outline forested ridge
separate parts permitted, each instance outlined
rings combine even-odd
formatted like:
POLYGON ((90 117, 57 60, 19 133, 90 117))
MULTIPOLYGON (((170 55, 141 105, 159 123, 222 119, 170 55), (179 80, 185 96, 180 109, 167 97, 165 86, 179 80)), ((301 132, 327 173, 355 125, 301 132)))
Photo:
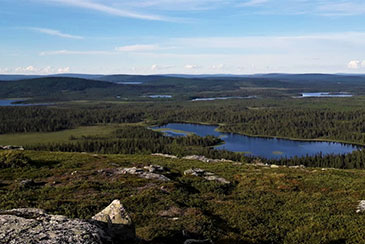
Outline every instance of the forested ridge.
POLYGON ((216 107, 194 106, 185 107, 177 105, 163 105, 159 107, 155 105, 131 105, 125 106, 118 106, 107 108, 54 108, 32 107, 18 108, 0 107, 0 134, 23 132, 47 132, 73 128, 80 126, 111 123, 129 123, 142 122, 160 124, 174 122, 187 122, 220 124, 220 131, 240 133, 251 135, 282 137, 304 139, 318 139, 335 140, 361 144, 365 144, 365 109, 360 109, 337 111, 332 109, 284 108, 273 108, 253 110, 238 106, 226 106, 216 107))

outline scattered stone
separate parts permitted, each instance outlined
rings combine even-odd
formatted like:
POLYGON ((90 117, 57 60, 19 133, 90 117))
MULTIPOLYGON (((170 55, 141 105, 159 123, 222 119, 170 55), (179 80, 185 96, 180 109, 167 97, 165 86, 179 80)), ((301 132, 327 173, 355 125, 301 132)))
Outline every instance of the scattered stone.
POLYGON ((20 146, 15 146, 11 145, 1 146, 0 144, 0 150, 17 150, 24 151, 24 147, 20 146))
POLYGON ((143 168, 147 170, 151 173, 162 173, 167 171, 163 166, 157 165, 148 165, 150 166, 146 166, 143 168))
POLYGON ((271 167, 269 168, 275 168, 273 169, 280 168, 280 166, 273 164, 269 166, 271 167))
POLYGON ((23 180, 19 182, 19 186, 22 188, 27 188, 35 186, 37 184, 31 179, 26 179, 24 180, 23 180))
POLYGON ((170 179, 160 173, 163 173, 168 171, 168 170, 161 166, 157 165, 151 165, 143 168, 131 167, 133 168, 124 168, 119 170, 120 174, 129 174, 136 175, 142 178, 149 179, 164 181, 170 181, 170 179), (155 172, 160 172, 158 173, 153 173, 155 172), (146 170, 147 168, 148 172, 146 170))
POLYGON ((184 244, 213 244, 212 240, 207 239, 205 240, 201 240, 189 239, 185 241, 184 244))
POLYGON ((183 213, 182 209, 181 209, 177 207, 172 207, 167 210, 164 210, 159 212, 158 215, 162 217, 170 217, 170 218, 174 217, 181 216, 183 213))
POLYGON ((365 200, 361 200, 357 208, 356 213, 361 213, 365 212, 365 200))
MULTIPOLYGON (((196 160, 201 161, 207 163, 213 163, 222 162, 226 162, 229 160, 221 159, 222 160, 216 159, 211 159, 204 156, 194 155, 189 155, 191 156, 187 156, 183 157, 183 159, 192 160, 196 160)), ((230 161, 228 162, 232 162, 234 161, 230 161)))
POLYGON ((79 172, 77 171, 73 171, 71 174, 72 176, 77 174, 79 172))
POLYGON ((159 153, 150 154, 153 156, 159 156, 167 158, 171 158, 176 159, 177 157, 177 156, 166 154, 159 153))
POLYGON ((223 178, 216 176, 214 173, 206 171, 203 169, 197 168, 193 168, 195 169, 189 169, 184 171, 184 175, 190 175, 194 176, 201 177, 209 181, 215 181, 224 184, 229 184, 231 183, 227 180, 223 178))

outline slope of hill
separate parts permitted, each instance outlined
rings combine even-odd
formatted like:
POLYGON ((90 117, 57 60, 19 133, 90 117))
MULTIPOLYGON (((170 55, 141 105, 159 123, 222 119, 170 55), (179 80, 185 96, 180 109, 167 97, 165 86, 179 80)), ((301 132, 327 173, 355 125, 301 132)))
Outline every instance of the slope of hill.
MULTIPOLYGON (((356 213, 359 202, 365 198, 365 170, 338 170, 332 169, 269 167, 228 162, 207 163, 196 160, 165 158, 160 156, 138 155, 103 155, 75 153, 57 153, 25 151, 25 155, 20 157, 26 165, 19 164, 11 168, 0 168, 0 209, 7 209, 29 207, 41 208, 52 214, 59 214, 74 218, 89 218, 109 204, 113 199, 120 199, 135 224, 137 235, 143 243, 183 243, 187 238, 210 239, 217 243, 346 243, 363 243, 365 236, 363 229, 365 222, 365 213, 356 213), (210 178, 201 174, 191 175, 191 168, 209 172, 210 178), (219 180, 213 176, 217 176, 227 181, 219 180), (28 156, 31 160, 25 163, 28 156)), ((3 155, 12 155, 8 151, 3 155)))

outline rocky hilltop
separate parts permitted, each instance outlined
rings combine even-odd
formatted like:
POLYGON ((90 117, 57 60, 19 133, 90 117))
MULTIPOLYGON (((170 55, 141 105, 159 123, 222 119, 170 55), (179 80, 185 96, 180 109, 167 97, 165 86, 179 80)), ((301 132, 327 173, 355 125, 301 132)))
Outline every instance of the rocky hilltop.
POLYGON ((71 219, 61 215, 51 215, 42 210, 29 208, 16 209, 0 212, 0 243, 13 244, 64 244, 68 243, 81 244, 103 244, 126 243, 131 243, 135 242, 135 229, 131 219, 118 199, 114 200, 109 206, 94 216, 91 220, 71 219))

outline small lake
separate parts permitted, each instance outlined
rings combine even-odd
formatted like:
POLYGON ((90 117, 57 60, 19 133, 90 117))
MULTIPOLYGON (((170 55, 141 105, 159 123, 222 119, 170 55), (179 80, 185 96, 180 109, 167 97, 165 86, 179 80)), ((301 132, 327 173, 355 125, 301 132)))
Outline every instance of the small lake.
POLYGON ((219 97, 203 98, 197 98, 191 100, 193 101, 208 101, 221 100, 236 99, 247 99, 256 98, 256 96, 250 96, 246 97, 219 97))
POLYGON ((142 82, 116 82, 117 84, 126 85, 139 85, 144 83, 142 82))
POLYGON ((327 98, 332 97, 350 97, 354 96, 348 93, 342 92, 337 93, 323 92, 316 92, 314 93, 302 93, 302 96, 300 96, 304 98, 319 97, 323 97, 327 98))
POLYGON ((17 106, 42 106, 53 105, 49 103, 50 104, 45 103, 41 104, 26 104, 18 103, 16 102, 21 102, 26 100, 1 100, 0 98, 0 106, 14 106, 12 107, 17 106))
POLYGON ((247 153, 247 155, 256 156, 271 159, 278 159, 282 157, 290 158, 295 156, 299 157, 309 155, 315 155, 320 153, 324 154, 344 154, 352 152, 360 148, 359 147, 348 144, 329 142, 320 142, 298 141, 282 139, 276 139, 256 137, 250 137, 233 133, 222 133, 215 130, 217 126, 178 123, 171 123, 166 125, 152 128, 153 129, 158 129, 162 131, 168 136, 185 136, 190 133, 192 133, 203 137, 209 135, 219 137, 226 143, 215 148, 220 149, 224 149, 230 151, 247 153))
POLYGON ((172 95, 149 95, 151 96, 147 96, 150 98, 172 98, 172 95))

